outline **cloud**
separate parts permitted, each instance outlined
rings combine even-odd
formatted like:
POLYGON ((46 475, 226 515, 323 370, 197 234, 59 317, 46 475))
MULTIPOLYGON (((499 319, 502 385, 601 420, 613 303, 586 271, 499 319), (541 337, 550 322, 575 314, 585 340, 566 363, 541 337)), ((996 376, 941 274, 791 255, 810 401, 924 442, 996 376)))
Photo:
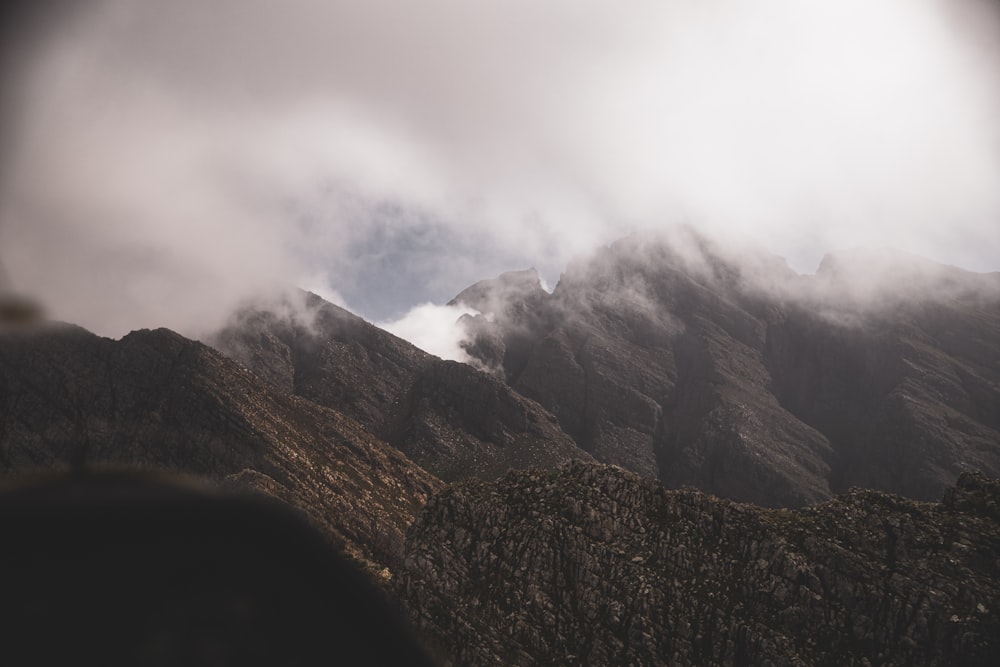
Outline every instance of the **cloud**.
POLYGON ((103 0, 66 14, 49 12, 44 38, 17 45, 17 72, 3 81, 14 111, 0 128, 6 157, 0 165, 0 258, 15 287, 40 297, 54 314, 113 336, 139 326, 169 326, 194 336, 215 326, 245 297, 291 283, 322 290, 375 319, 394 318, 422 300, 444 301, 479 278, 533 265, 553 282, 569 259, 633 230, 688 223, 723 237, 748 237, 811 271, 828 248, 884 244, 977 270, 1000 270, 1000 21, 996 5, 977 0, 842 0, 713 0, 706 2, 635 0, 626 3, 428 0, 420 3, 227 0, 150 3, 103 0))
POLYGON ((375 325, 410 342, 425 351, 444 359, 465 362, 469 362, 470 358, 460 343, 468 337, 461 319, 463 315, 474 315, 478 312, 468 307, 459 306, 437 305, 430 303, 424 303, 414 307, 402 317, 393 321, 379 322, 375 325))

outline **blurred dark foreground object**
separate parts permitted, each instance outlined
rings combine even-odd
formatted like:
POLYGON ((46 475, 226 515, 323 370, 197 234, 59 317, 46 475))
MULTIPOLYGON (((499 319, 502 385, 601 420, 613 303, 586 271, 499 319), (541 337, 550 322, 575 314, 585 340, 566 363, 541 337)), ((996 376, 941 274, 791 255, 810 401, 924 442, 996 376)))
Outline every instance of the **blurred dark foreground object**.
POLYGON ((158 475, 131 473, 91 473, 22 481, 0 489, 0 665, 128 664, 133 665, 397 665, 418 666, 431 664, 381 592, 294 510, 264 498, 227 496, 158 475))
POLYGON ((44 309, 36 302, 30 299, 13 294, 0 291, 0 328, 9 327, 23 327, 35 325, 41 323, 45 317, 44 309))

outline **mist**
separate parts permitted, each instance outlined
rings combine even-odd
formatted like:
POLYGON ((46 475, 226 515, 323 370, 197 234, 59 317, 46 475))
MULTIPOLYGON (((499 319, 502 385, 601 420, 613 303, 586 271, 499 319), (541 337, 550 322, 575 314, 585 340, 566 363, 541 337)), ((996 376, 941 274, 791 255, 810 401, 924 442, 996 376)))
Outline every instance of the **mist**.
POLYGON ((375 323, 381 328, 412 343, 423 350, 440 358, 469 363, 471 359, 461 344, 468 336, 461 319, 463 315, 479 314, 476 310, 460 306, 438 305, 425 302, 414 307, 401 317, 395 320, 375 323))
MULTIPOLYGON (((1000 271, 1000 10, 987 0, 902 0, 822 2, 815 0, 572 2, 350 2, 226 0, 155 3, 97 0, 68 7, 58 2, 32 19, 31 38, 8 43, 3 79, 2 162, 0 166, 0 257, 10 288, 41 300, 52 315, 114 337, 138 327, 166 326, 196 337, 217 328, 245 299, 297 286, 317 292, 375 322, 420 321, 413 304, 444 303, 470 283, 506 270, 535 266, 551 285, 571 259, 633 231, 687 224, 723 239, 751 240, 811 274, 827 251, 856 246, 886 246, 976 271, 1000 271)), ((412 340, 443 321, 395 329, 412 340)))

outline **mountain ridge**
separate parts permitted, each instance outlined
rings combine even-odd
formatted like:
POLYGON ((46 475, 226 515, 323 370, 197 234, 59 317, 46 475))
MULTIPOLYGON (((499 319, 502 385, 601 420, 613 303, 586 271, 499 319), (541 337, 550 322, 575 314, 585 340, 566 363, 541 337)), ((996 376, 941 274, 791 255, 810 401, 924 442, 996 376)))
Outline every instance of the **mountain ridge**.
POLYGON ((344 411, 439 478, 449 481, 470 476, 497 477, 510 467, 549 466, 574 458, 590 458, 565 435, 549 412, 492 377, 458 362, 441 360, 313 294, 299 294, 306 300, 301 306, 281 304, 307 314, 308 324, 270 312, 267 305, 247 307, 210 341, 219 349, 265 378, 280 378, 282 389, 316 403, 344 411))
POLYGON ((632 235, 570 265, 550 296, 538 287, 526 290, 524 274, 508 274, 476 285, 475 299, 467 303, 468 289, 454 299, 472 307, 488 303, 490 315, 468 318, 466 350, 482 367, 494 369, 515 389, 551 410, 580 447, 599 459, 663 480, 668 486, 693 485, 729 497, 771 505, 802 505, 821 500, 852 485, 863 485, 924 499, 934 498, 966 468, 1000 475, 998 414, 1000 394, 1000 274, 977 274, 899 255, 845 258, 831 254, 816 276, 799 276, 781 259, 765 253, 741 255, 684 227, 670 235, 632 235), (876 281, 862 290, 866 279, 855 266, 880 266, 876 281), (891 471, 904 451, 916 460, 904 474, 891 471))
POLYGON ((455 297, 481 314, 462 317, 472 364, 441 360, 308 292, 249 304, 204 344, 167 330, 140 330, 113 341, 68 324, 0 329, 0 475, 110 466, 192 473, 228 491, 266 493, 296 507, 398 600, 445 664, 623 664, 988 664, 998 647, 999 485, 1000 464, 1000 274, 983 276, 951 268, 883 271, 887 287, 906 286, 888 295, 864 285, 850 261, 831 259, 819 276, 800 276, 774 255, 742 255, 687 229, 672 237, 630 236, 571 264, 550 294, 532 269, 477 282, 455 297))
POLYGON ((135 331, 117 341, 99 337, 76 326, 57 325, 25 334, 7 333, 0 337, 0 469, 6 475, 107 466, 165 470, 201 476, 231 490, 254 490, 273 495, 306 513, 316 525, 354 557, 384 567, 388 554, 377 553, 383 544, 398 542, 416 510, 442 484, 387 444, 379 440, 348 415, 263 386, 253 374, 211 348, 165 329, 135 331))

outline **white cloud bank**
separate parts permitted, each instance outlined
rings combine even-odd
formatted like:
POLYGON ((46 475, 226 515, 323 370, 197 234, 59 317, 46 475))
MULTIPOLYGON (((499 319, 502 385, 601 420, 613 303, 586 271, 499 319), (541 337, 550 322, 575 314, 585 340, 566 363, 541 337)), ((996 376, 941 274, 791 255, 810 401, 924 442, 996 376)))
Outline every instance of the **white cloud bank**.
POLYGON ((885 244, 978 270, 1000 270, 1000 9, 985 0, 634 0, 622 3, 518 0, 394 2, 224 0, 157 2, 95 0, 66 15, 52 13, 39 40, 22 40, 2 82, 5 114, 0 171, 0 260, 15 287, 42 299, 54 315, 114 336, 140 326, 169 326, 194 336, 213 327, 244 297, 291 283, 323 289, 351 303, 374 294, 370 267, 401 277, 381 288, 403 304, 452 295, 476 279, 523 266, 560 267, 571 257, 632 230, 686 222, 723 236, 746 235, 809 270, 829 247, 885 244))
POLYGON ((424 303, 416 306, 398 320, 374 323, 379 327, 412 343, 416 346, 429 353, 445 359, 469 363, 470 357, 461 346, 461 342, 467 338, 467 332, 459 319, 465 314, 474 315, 478 312, 463 306, 437 305, 430 303, 424 303))

